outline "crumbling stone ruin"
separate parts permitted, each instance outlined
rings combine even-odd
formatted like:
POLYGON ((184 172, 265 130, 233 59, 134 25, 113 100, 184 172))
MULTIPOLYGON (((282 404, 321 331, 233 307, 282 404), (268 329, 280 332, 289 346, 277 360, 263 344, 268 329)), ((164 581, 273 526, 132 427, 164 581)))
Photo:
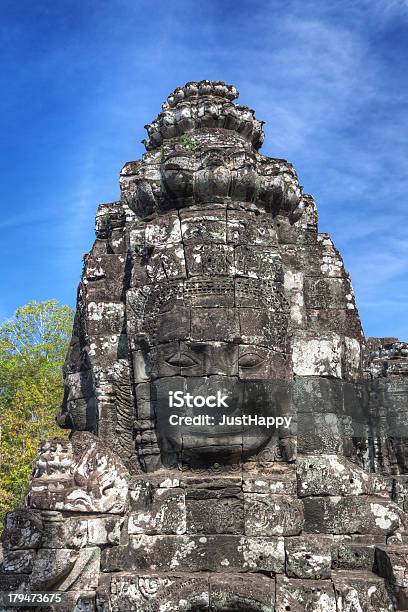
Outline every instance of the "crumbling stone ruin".
POLYGON ((168 98, 156 120, 147 126, 146 152, 140 161, 126 163, 120 175, 121 201, 100 206, 96 218, 96 240, 84 263, 73 334, 64 370, 65 393, 58 423, 73 431, 69 439, 50 439, 41 444, 24 508, 8 513, 3 538, 4 557, 0 575, 1 591, 63 591, 65 605, 39 607, 46 610, 167 612, 174 611, 379 612, 408 609, 407 535, 408 485, 407 427, 408 345, 391 338, 365 340, 348 274, 328 234, 318 233, 316 204, 311 196, 304 194, 291 163, 261 155, 262 125, 251 109, 234 103, 238 90, 221 82, 199 81, 178 88, 168 98), (170 408, 169 397, 226 395, 230 399, 226 417, 263 415, 275 419, 279 427, 196 425, 192 418, 204 412, 198 407, 170 408), (177 416, 175 425, 168 423, 171 411, 177 416))

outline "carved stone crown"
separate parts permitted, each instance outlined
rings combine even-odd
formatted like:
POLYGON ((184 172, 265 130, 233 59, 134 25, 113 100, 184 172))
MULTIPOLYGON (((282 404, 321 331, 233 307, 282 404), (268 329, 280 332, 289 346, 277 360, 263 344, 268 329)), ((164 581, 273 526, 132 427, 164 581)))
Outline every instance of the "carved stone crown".
POLYGON ((163 110, 153 122, 145 126, 148 133, 148 139, 143 141, 147 150, 152 150, 162 145, 164 141, 182 136, 197 129, 206 128, 219 128, 237 132, 257 150, 261 147, 264 137, 262 129, 263 122, 256 119, 253 110, 246 106, 236 105, 232 101, 238 97, 239 93, 233 85, 228 85, 221 81, 212 81, 204 80, 197 82, 190 82, 181 87, 176 88, 173 93, 168 96, 167 101, 162 106, 163 110))
POLYGON ((275 215, 280 214, 287 215, 293 223, 303 214, 305 203, 300 185, 292 165, 285 160, 266 157, 260 154, 258 150, 263 140, 262 122, 254 118, 254 110, 232 103, 238 95, 236 88, 221 81, 206 81, 190 82, 178 88, 169 96, 156 120, 146 127, 149 137, 145 142, 147 151, 141 160, 125 164, 120 176, 121 201, 127 205, 141 218, 157 213, 194 206, 223 205, 253 205, 275 215))

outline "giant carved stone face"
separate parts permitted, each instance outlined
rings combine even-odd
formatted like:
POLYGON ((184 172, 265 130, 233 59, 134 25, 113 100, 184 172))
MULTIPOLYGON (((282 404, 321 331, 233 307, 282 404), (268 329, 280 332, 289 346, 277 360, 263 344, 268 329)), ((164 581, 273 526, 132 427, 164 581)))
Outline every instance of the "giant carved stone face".
POLYGON ((166 213, 146 221, 132 234, 136 255, 133 270, 133 289, 127 294, 132 315, 130 332, 134 343, 133 361, 135 381, 141 393, 148 394, 151 413, 154 417, 159 444, 165 463, 239 462, 242 457, 261 451, 273 435, 272 430, 243 426, 225 418, 243 415, 276 415, 287 409, 286 386, 291 372, 287 343, 288 304, 283 292, 281 263, 271 216, 254 210, 227 209, 225 204, 212 208, 166 213), (169 404, 169 398, 178 391, 184 396, 227 396, 227 400, 216 406, 192 405, 169 404), (211 423, 192 423, 181 417, 207 415, 211 423), (170 414, 178 416, 169 422, 170 414))

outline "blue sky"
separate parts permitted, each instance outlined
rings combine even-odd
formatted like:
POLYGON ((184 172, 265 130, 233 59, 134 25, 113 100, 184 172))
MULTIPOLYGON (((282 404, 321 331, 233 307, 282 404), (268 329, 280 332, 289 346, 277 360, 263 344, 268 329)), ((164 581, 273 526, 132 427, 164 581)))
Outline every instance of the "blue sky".
POLYGON ((318 203, 320 231, 329 232, 342 253, 353 282, 366 335, 393 335, 408 340, 408 206, 407 199, 408 107, 407 33, 408 0, 207 0, 201 4, 193 0, 69 0, 1 1, 0 12, 1 61, 0 134, 1 191, 2 203, 0 253, 1 276, 0 321, 12 315, 16 307, 30 300, 56 299, 73 306, 82 265, 81 256, 91 248, 96 205, 118 199, 118 174, 122 164, 143 154, 144 125, 155 117, 168 93, 188 80, 219 79, 235 84, 241 93, 239 102, 255 108, 257 117, 266 121, 263 154, 289 159, 294 164, 306 193, 313 193, 318 203))

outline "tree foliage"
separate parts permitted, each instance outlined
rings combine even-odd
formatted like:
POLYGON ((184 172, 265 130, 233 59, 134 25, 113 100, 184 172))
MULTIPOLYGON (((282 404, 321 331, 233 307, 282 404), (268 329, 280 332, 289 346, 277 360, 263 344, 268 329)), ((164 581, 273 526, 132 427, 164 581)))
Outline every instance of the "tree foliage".
POLYGON ((54 299, 42 302, 31 302, 17 309, 13 318, 0 325, 0 520, 8 510, 19 505, 26 491, 38 445, 40 440, 55 435, 65 435, 55 422, 55 415, 61 402, 63 390, 62 369, 71 333, 74 313, 68 306, 60 305, 54 299))

